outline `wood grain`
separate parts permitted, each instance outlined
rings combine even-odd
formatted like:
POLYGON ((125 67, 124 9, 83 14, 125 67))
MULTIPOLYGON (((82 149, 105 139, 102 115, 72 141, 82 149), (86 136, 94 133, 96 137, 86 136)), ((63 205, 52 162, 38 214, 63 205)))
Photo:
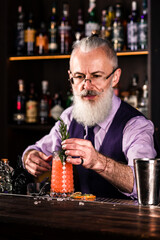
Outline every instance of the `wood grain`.
POLYGON ((67 200, 68 201, 61 201, 53 200, 49 201, 46 199, 30 197, 9 195, 0 194, 0 225, 1 232, 0 239, 65 239, 66 237, 69 239, 114 239, 160 239, 160 207, 140 207, 132 201, 121 204, 115 201, 113 202, 83 202, 67 200))

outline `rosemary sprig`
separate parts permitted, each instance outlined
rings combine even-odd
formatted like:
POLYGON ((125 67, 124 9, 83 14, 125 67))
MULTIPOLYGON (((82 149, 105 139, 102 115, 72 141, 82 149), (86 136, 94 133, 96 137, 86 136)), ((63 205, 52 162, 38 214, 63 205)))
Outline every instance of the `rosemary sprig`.
MULTIPOLYGON (((58 119, 60 122, 59 131, 61 135, 61 141, 65 141, 64 140, 69 138, 69 134, 67 130, 67 126, 61 118, 58 118, 58 119)), ((61 160, 62 164, 66 159, 65 150, 61 149, 59 152, 59 156, 61 160)))

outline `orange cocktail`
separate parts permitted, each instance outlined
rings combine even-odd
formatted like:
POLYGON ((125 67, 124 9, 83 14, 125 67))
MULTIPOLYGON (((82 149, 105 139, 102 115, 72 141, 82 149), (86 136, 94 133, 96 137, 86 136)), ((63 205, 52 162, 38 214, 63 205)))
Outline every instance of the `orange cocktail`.
POLYGON ((51 196, 56 197, 56 196, 60 197, 64 197, 69 196, 73 193, 74 189, 73 176, 73 168, 72 164, 65 161, 62 162, 57 153, 53 158, 52 163, 51 183, 51 196))

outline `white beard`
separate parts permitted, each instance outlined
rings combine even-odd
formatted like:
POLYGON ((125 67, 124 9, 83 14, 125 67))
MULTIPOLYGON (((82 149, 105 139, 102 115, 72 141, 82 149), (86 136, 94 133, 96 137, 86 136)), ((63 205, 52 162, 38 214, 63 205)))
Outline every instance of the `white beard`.
MULTIPOLYGON (((72 115, 73 113, 73 118, 79 123, 85 126, 93 126, 104 121, 105 119, 109 114, 112 104, 113 89, 110 85, 110 87, 107 91, 103 92, 100 93, 99 99, 94 102, 95 101, 86 101, 82 99, 81 94, 79 95, 78 96, 74 90, 73 91, 74 95, 73 100, 73 110, 72 115)), ((84 91, 85 93, 84 89, 82 92, 84 91)))

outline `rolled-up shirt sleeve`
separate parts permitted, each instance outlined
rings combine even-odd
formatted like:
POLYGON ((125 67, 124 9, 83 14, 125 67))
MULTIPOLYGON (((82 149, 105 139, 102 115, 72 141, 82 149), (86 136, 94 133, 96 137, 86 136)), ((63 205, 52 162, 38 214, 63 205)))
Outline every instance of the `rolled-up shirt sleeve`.
POLYGON ((129 165, 132 169, 134 177, 134 185, 133 190, 131 194, 123 193, 126 195, 131 197, 132 198, 137 198, 136 180, 135 179, 134 164, 133 160, 136 158, 155 158, 157 153, 156 152, 154 146, 154 138, 153 140, 154 128, 153 123, 149 120, 142 116, 137 116, 128 121, 123 131, 123 140, 122 144, 123 144, 122 148, 128 162, 128 167, 129 165))

